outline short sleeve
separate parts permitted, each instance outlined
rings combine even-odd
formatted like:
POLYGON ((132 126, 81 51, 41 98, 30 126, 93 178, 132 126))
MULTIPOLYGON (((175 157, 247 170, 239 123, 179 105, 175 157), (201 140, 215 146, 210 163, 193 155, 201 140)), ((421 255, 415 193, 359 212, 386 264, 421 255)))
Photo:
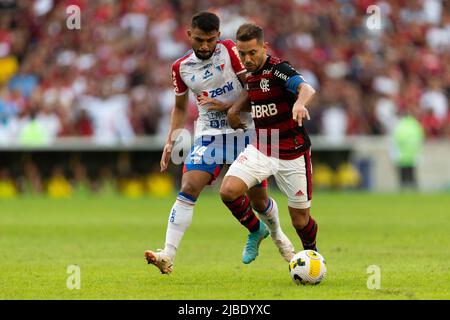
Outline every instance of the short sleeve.
POLYGON ((180 61, 176 61, 172 66, 172 78, 174 89, 175 94, 178 95, 182 95, 186 93, 188 89, 188 88, 182 79, 180 73, 180 67, 181 63, 180 61))
POLYGON ((232 67, 235 73, 238 74, 245 72, 246 72, 246 70, 243 64, 241 63, 235 43, 232 40, 229 39, 221 41, 221 42, 227 49, 231 61, 232 67))
POLYGON ((306 81, 300 73, 296 70, 287 62, 281 62, 273 67, 273 76, 281 81, 285 84, 286 89, 294 93, 297 93, 297 89, 300 84, 306 81))

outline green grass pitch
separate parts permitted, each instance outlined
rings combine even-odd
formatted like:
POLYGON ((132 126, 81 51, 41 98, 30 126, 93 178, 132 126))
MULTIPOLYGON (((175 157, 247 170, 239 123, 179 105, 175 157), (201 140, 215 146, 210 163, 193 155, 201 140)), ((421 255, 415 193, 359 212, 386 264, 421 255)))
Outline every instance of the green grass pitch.
MULTIPOLYGON (((241 263, 241 253, 248 233, 229 213, 216 194, 206 192, 202 194, 195 209, 193 222, 185 235, 174 264, 174 271, 170 276, 160 274, 155 267, 146 264, 143 253, 146 249, 155 249, 163 247, 167 219, 174 197, 165 199, 149 198, 134 200, 122 198, 51 200, 44 198, 25 197, 15 200, 1 200, 0 223, 0 299, 260 299, 450 299, 450 194, 426 194, 314 193, 312 213, 319 223, 318 246, 328 265, 328 276, 319 286, 296 286, 289 277, 288 265, 281 257, 269 237, 262 242, 258 258, 248 266, 241 263), (81 289, 69 290, 66 286, 68 265, 78 265, 80 269, 81 289), (367 282, 370 275, 366 269, 371 265, 378 265, 381 271, 381 289, 368 290, 367 282)), ((286 233, 293 241, 298 252, 302 249, 286 210, 286 198, 275 192, 274 197, 279 205, 281 222, 286 233)))

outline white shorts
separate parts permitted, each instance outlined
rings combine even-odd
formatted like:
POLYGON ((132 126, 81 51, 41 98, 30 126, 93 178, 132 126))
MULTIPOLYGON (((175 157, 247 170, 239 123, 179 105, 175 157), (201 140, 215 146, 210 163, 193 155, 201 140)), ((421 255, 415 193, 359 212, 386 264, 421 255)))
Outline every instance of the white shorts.
POLYGON ((230 167, 225 176, 234 176, 244 181, 249 188, 253 187, 269 177, 273 175, 279 188, 288 196, 288 206, 299 209, 305 209, 311 207, 312 189, 312 168, 309 150, 304 155, 292 160, 284 160, 266 156, 258 150, 252 145, 248 145, 244 151, 240 154, 230 167))

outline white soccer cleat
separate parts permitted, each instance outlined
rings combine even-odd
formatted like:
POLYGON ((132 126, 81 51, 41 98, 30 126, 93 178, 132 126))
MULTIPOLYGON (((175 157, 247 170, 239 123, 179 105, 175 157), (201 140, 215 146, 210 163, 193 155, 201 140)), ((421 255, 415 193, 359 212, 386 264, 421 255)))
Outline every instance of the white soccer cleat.
POLYGON ((290 262, 290 261, 295 254, 294 246, 293 245, 289 239, 284 233, 280 232, 275 236, 277 237, 272 237, 273 242, 274 242, 283 258, 288 262, 290 262))
POLYGON ((159 248, 156 253, 152 251, 149 250, 144 253, 146 259, 148 263, 148 264, 152 264, 156 266, 161 272, 163 274, 170 274, 173 270, 173 266, 171 258, 163 251, 159 248))

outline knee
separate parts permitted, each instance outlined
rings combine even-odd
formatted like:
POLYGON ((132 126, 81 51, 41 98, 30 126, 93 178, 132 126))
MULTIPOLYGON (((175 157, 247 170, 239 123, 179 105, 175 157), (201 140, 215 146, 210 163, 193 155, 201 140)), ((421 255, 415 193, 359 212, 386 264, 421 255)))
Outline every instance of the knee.
POLYGON ((252 208, 258 212, 262 212, 265 211, 268 205, 268 198, 264 196, 262 196, 257 198, 251 199, 251 202, 252 208))
POLYGON ((297 230, 301 230, 302 229, 308 224, 309 218, 309 212, 306 210, 300 210, 298 213, 291 217, 293 227, 297 230))
POLYGON ((232 201, 236 199, 242 195, 235 189, 237 188, 233 188, 232 185, 228 184, 225 183, 224 185, 223 183, 220 189, 220 196, 222 200, 222 201, 227 202, 232 201))
POLYGON ((293 227, 297 230, 302 230, 307 224, 307 220, 298 218, 294 218, 296 219, 292 219, 292 223, 293 227))
POLYGON ((200 192, 200 188, 190 181, 187 181, 182 183, 181 192, 182 192, 191 196, 195 198, 198 198, 200 192))

